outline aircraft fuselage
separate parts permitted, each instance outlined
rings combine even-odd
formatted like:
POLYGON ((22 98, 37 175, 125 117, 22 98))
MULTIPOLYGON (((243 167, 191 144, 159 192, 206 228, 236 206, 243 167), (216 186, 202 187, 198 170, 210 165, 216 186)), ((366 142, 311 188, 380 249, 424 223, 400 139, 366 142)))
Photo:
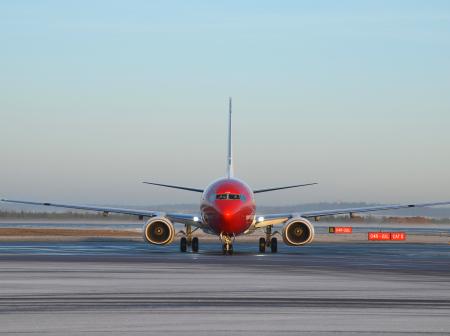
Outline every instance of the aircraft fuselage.
POLYGON ((253 192, 245 182, 232 178, 224 178, 216 181, 206 188, 202 196, 201 208, 200 208, 203 221, 214 232, 219 235, 226 235, 231 237, 239 235, 246 231, 250 227, 254 220, 256 207, 253 192))

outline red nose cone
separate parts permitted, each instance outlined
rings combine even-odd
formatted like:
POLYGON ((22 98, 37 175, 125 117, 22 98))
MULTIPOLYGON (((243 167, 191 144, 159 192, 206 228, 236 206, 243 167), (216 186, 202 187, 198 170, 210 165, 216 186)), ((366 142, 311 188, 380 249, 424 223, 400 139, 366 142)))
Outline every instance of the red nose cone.
POLYGON ((233 235, 234 234, 239 234, 243 232, 247 229, 248 225, 247 216, 247 211, 246 213, 245 208, 240 205, 234 209, 228 209, 224 212, 218 211, 218 227, 221 233, 233 235))

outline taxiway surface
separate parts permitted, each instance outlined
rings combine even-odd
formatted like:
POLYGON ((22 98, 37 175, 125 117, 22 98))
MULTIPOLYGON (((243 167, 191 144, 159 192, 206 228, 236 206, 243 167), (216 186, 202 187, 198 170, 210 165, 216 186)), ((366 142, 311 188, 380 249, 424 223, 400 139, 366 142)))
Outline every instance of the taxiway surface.
POLYGON ((180 254, 176 244, 163 248, 151 247, 142 242, 122 240, 97 240, 77 242, 5 242, 0 245, 0 335, 147 335, 151 334, 216 335, 248 334, 253 335, 292 335, 296 334, 319 335, 351 334, 446 335, 450 334, 450 247, 444 244, 314 244, 300 248, 292 248, 280 245, 280 254, 257 254, 257 245, 244 243, 235 245, 236 255, 222 256, 219 244, 207 243, 201 245, 202 251, 198 254, 180 254))

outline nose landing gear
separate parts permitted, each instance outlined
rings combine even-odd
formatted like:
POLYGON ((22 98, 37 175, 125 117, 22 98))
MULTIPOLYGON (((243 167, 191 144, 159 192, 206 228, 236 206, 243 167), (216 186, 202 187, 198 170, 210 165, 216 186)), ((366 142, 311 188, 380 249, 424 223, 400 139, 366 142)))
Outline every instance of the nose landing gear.
POLYGON ((263 237, 262 236, 259 240, 259 252, 261 253, 265 253, 266 247, 270 247, 272 253, 277 253, 278 249, 277 238, 273 236, 278 232, 276 232, 272 233, 272 226, 270 225, 266 227, 265 234, 265 238, 263 237))
POLYGON ((233 245, 231 244, 225 243, 227 244, 223 244, 223 254, 226 255, 232 255, 233 253, 233 245))
POLYGON ((222 250, 224 255, 232 255, 233 253, 233 239, 227 235, 225 235, 221 234, 220 237, 223 243, 223 248, 222 250))

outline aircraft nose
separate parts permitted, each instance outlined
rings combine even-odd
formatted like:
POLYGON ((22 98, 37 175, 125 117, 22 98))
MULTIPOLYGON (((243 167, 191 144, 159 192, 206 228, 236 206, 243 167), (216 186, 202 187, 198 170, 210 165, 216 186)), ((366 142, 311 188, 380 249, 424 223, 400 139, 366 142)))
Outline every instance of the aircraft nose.
POLYGON ((246 229, 246 217, 245 208, 242 204, 237 205, 237 204, 232 207, 228 206, 226 208, 218 209, 218 215, 220 223, 220 231, 225 233, 234 234, 242 233, 241 232, 246 229))
POLYGON ((220 215, 221 231, 223 232, 230 233, 235 232, 238 225, 239 220, 238 216, 235 215, 230 213, 224 213, 220 215))
POLYGON ((233 219, 235 215, 241 211, 243 207, 243 205, 239 203, 234 203, 236 204, 220 204, 216 205, 216 210, 220 217, 222 221, 229 221, 233 219))
POLYGON ((220 217, 222 222, 225 223, 232 223, 235 218, 235 213, 229 212, 225 212, 220 215, 220 217))

